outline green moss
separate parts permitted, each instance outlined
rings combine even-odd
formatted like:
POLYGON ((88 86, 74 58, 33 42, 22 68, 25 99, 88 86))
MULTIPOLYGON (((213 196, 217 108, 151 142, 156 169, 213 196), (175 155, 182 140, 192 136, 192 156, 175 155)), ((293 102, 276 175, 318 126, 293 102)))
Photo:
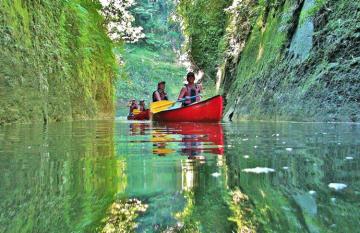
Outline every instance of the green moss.
POLYGON ((0 42, 2 49, 0 53, 2 68, 0 72, 0 102, 2 107, 0 113, 0 123, 13 122, 46 121, 53 121, 95 117, 101 114, 111 115, 114 110, 113 99, 114 93, 113 86, 116 65, 115 58, 112 52, 112 43, 107 36, 102 17, 98 12, 98 5, 88 0, 58 1, 44 1, 40 2, 28 1, 14 1, 4 0, 0 5, 0 32, 2 36, 0 42))
POLYGON ((305 59, 300 59, 287 49, 302 15, 306 13, 301 12, 302 6, 290 0, 276 7, 270 7, 267 19, 262 19, 265 11, 261 14, 253 28, 242 52, 236 70, 235 77, 226 77, 230 87, 227 92, 227 116, 231 115, 233 119, 260 119, 310 121, 314 120, 327 121, 359 121, 360 110, 357 104, 359 97, 358 73, 359 69, 358 64, 360 53, 358 48, 359 38, 355 22, 360 22, 357 14, 346 17, 341 13, 359 9, 360 5, 351 1, 346 1, 339 3, 329 3, 314 17, 315 31, 313 38, 314 47, 310 51, 309 56, 305 59), (329 11, 325 9, 337 9, 329 11))

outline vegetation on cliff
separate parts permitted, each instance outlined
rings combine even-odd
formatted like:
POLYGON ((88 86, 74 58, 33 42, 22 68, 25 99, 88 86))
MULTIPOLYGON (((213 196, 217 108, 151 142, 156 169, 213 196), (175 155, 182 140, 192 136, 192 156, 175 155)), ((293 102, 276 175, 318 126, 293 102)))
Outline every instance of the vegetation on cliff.
POLYGON ((247 0, 243 1, 235 0, 228 6, 224 5, 210 4, 206 7, 201 7, 200 1, 181 1, 179 5, 180 11, 185 23, 185 33, 189 40, 190 47, 200 48, 208 45, 207 38, 214 38, 209 29, 214 27, 222 31, 207 51, 213 50, 214 56, 210 56, 204 51, 199 52, 195 49, 189 49, 193 61, 211 75, 211 79, 215 79, 215 68, 218 91, 226 96, 227 105, 226 114, 226 119, 261 119, 310 121, 314 120, 329 121, 359 121, 360 117, 359 97, 360 90, 358 73, 360 68, 359 61, 360 52, 358 48, 360 43, 359 28, 359 14, 348 15, 347 12, 358 12, 360 6, 358 2, 351 1, 301 0, 279 0, 261 1, 247 0), (206 17, 199 17, 197 13, 206 11, 206 17), (218 20, 220 18, 226 19, 225 23, 218 20))
POLYGON ((102 6, 99 1, 84 0, 56 1, 5 0, 0 2, 0 60, 1 67, 0 74, 0 123, 40 121, 53 121, 88 118, 92 118, 101 115, 111 116, 114 111, 114 83, 118 67, 113 51, 113 43, 110 39, 104 19, 107 13, 101 14, 102 6))

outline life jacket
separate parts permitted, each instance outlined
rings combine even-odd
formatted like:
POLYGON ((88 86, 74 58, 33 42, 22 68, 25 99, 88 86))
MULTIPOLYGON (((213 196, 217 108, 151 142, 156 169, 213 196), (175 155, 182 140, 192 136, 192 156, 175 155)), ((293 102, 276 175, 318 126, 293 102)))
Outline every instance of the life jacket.
POLYGON ((157 91, 160 95, 161 100, 168 100, 167 93, 163 91, 158 89, 159 90, 154 91, 152 95, 153 102, 157 102, 158 100, 156 98, 156 93, 157 91))
POLYGON ((129 111, 130 109, 129 114, 129 115, 133 115, 133 111, 136 109, 138 109, 138 105, 136 104, 131 104, 129 111))
POLYGON ((186 91, 184 96, 185 100, 183 103, 184 106, 200 101, 200 97, 197 95, 199 95, 201 91, 199 86, 196 84, 191 88, 187 85, 185 85, 186 91), (192 97, 194 96, 198 96, 195 98, 186 98, 188 97, 192 97))

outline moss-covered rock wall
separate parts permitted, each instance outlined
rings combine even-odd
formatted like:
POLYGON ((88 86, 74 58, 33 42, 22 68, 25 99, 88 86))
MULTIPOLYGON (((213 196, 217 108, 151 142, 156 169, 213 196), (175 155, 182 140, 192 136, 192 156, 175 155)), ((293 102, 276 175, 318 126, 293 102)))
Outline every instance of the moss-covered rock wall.
POLYGON ((46 0, 37 1, 29 0, 2 0, 0 4, 0 93, 0 123, 43 121, 52 121, 91 118, 101 115, 112 116, 114 109, 113 99, 114 93, 113 85, 116 66, 115 58, 112 52, 112 43, 106 34, 102 17, 98 12, 101 6, 97 1, 83 0, 62 1, 58 0, 54 1, 46 0))
MULTIPOLYGON (((360 3, 356 1, 345 0, 341 1, 317 0, 270 0, 266 1, 244 0, 232 0, 227 7, 218 11, 226 19, 223 36, 219 41, 216 51, 221 55, 216 62, 211 61, 210 56, 203 55, 202 59, 216 67, 217 90, 226 97, 225 119, 295 120, 300 121, 360 121, 360 3)), ((207 38, 210 34, 204 29, 206 35, 199 35, 190 31, 184 31, 193 37, 207 38)), ((208 28, 205 23, 193 24, 203 28, 208 28)), ((211 15, 211 11, 207 9, 208 14, 205 19, 211 15)), ((195 2, 192 7, 196 7, 195 2)))

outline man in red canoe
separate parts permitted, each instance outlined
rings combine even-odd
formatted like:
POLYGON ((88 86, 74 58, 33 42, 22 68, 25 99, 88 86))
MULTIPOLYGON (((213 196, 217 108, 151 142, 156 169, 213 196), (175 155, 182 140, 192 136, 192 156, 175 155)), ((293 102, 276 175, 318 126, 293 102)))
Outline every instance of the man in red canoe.
POLYGON ((153 102, 155 102, 163 100, 168 100, 167 93, 165 91, 165 83, 166 85, 165 81, 162 81, 158 83, 158 87, 156 91, 153 92, 153 97, 152 95, 153 102))
POLYGON ((186 100, 182 101, 182 106, 186 106, 192 104, 192 103, 200 101, 200 94, 202 90, 202 86, 197 84, 195 84, 195 75, 193 72, 189 72, 187 75, 187 82, 188 82, 181 90, 178 99, 179 100, 185 99, 186 100))

